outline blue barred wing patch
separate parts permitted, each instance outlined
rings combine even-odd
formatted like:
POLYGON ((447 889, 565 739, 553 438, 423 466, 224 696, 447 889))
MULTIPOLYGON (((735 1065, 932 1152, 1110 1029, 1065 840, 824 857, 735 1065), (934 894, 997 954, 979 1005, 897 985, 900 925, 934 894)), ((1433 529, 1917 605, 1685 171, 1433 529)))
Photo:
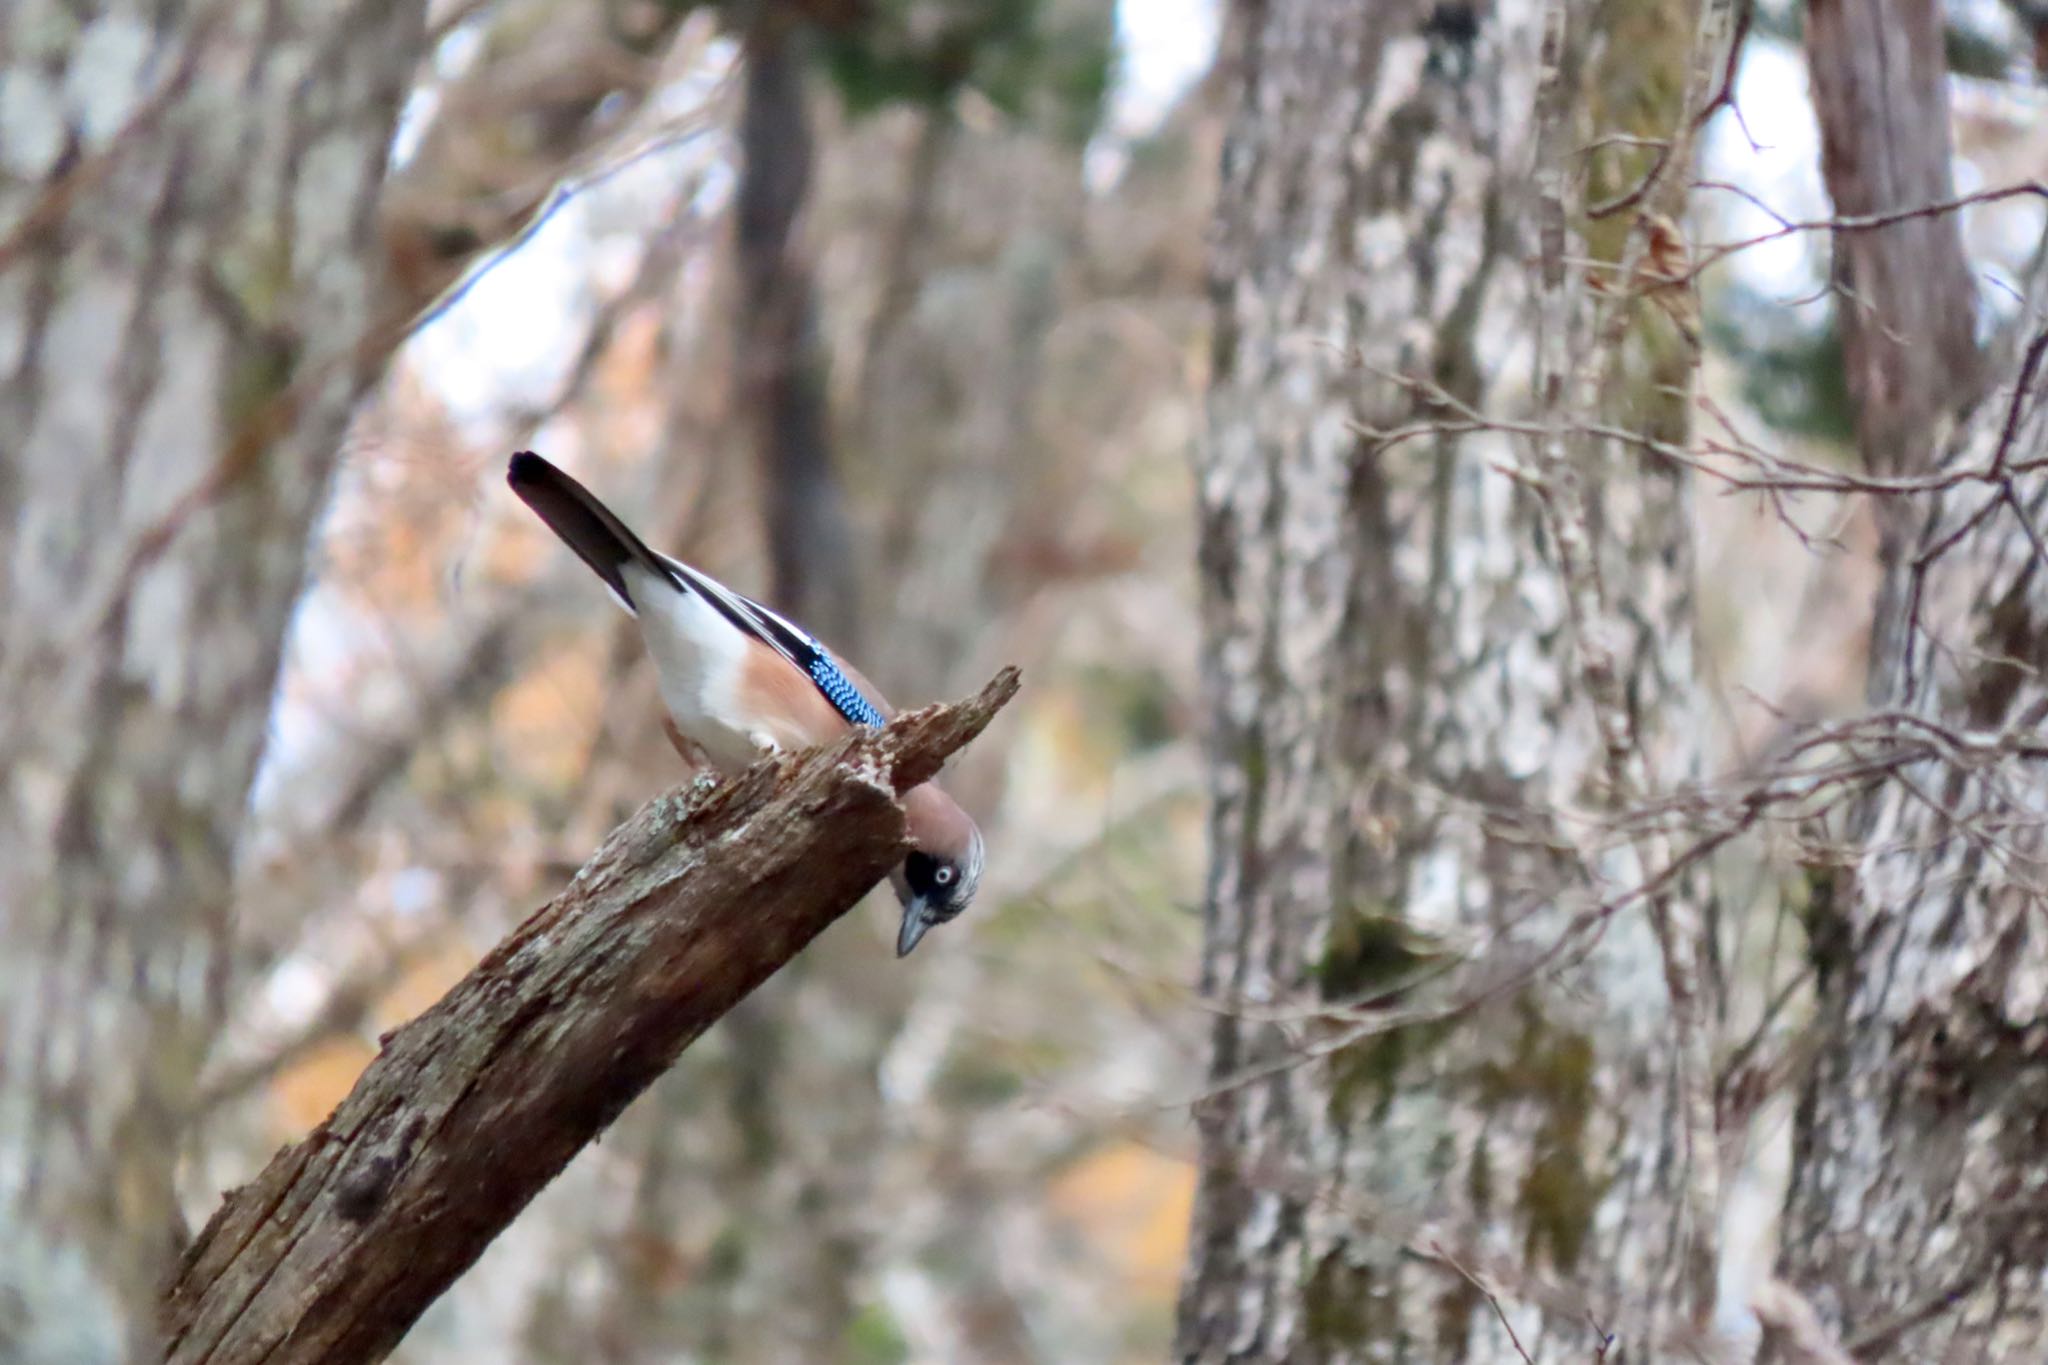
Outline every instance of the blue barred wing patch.
POLYGON ((698 592, 737 629, 767 645, 806 675, 841 716, 852 724, 879 727, 887 723, 877 707, 851 681, 817 640, 772 610, 736 593, 682 562, 663 556, 660 561, 667 566, 679 587, 698 592))
POLYGON ((853 724, 876 727, 883 726, 884 719, 876 708, 851 682, 823 650, 819 649, 813 654, 808 670, 810 677, 827 699, 841 715, 853 724))

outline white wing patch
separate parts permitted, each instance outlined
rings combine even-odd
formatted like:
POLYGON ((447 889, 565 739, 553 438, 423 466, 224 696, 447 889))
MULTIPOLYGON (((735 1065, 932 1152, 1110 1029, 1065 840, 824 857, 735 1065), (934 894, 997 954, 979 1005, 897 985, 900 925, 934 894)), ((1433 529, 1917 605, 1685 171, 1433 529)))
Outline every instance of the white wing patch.
POLYGON ((806 632, 771 610, 731 590, 716 580, 678 561, 661 556, 684 585, 703 594, 733 625, 769 645, 800 670, 808 672, 808 656, 823 651, 818 642, 806 632))
POLYGON ((856 725, 880 726, 885 722, 876 705, 847 678, 823 644, 781 615, 680 562, 662 557, 683 584, 695 589, 735 627, 766 644, 807 677, 841 716, 856 725))

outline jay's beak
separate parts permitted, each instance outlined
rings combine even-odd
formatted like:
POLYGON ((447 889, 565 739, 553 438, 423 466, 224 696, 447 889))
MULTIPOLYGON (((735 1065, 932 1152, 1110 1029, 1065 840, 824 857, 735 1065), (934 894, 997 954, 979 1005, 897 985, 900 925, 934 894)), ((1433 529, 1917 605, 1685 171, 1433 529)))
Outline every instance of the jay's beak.
POLYGON ((922 897, 913 897, 904 904, 904 911, 897 944, 897 955, 899 959, 908 955, 917 945, 926 933, 938 920, 928 900, 922 897))

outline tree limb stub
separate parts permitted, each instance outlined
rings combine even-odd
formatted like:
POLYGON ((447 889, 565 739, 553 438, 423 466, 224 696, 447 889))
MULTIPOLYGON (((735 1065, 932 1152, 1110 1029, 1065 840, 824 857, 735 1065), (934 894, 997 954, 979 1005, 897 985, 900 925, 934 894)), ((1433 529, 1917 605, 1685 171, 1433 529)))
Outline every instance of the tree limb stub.
POLYGON ((568 887, 505 939, 435 1005, 394 1032, 339 1107, 304 1140, 280 1150, 253 1182, 231 1191, 177 1268, 164 1300, 167 1359, 177 1365, 349 1365, 378 1360, 527 1203, 699 1035, 856 903, 904 853, 900 793, 930 778, 1016 694, 1018 673, 1006 668, 975 699, 905 714, 887 727, 751 770, 700 796, 679 791, 652 801, 610 836, 568 887))

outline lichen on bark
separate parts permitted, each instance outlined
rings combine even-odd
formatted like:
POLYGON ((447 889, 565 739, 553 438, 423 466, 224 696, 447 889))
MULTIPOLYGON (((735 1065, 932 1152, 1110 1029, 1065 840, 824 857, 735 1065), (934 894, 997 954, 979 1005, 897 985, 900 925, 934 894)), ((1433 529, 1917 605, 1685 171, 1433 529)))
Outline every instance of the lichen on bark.
MULTIPOLYGON (((1685 1195, 1668 1136, 1675 1097, 1658 942, 1638 916, 1616 916, 1582 959, 1532 984, 1517 977, 1628 864, 1579 842, 1615 793, 1585 692, 1572 601, 1546 507, 1509 473, 1521 454, 1501 433, 1428 431, 1460 405, 1519 418, 1533 405, 1524 329, 1536 295, 1532 138, 1542 7, 1355 6, 1294 0, 1244 13, 1224 65, 1239 92, 1226 138, 1212 277, 1216 313, 1209 435, 1197 459, 1213 804, 1203 988, 1220 1012, 1211 1034, 1219 1091, 1202 1110, 1203 1173, 1176 1350, 1186 1362, 1512 1358, 1489 1301, 1429 1248, 1582 1286, 1579 1303, 1632 1341, 1702 1311, 1670 1228, 1685 1195), (1355 1030, 1357 1009, 1387 1010, 1389 1026, 1355 1030)), ((1648 769, 1675 781, 1692 770, 1689 548, 1683 479, 1599 443, 1576 442, 1598 558, 1619 621, 1612 648, 1648 769)), ((1569 138, 1678 127, 1693 45, 1687 6, 1568 6, 1569 138), (1642 42, 1615 41, 1616 20, 1632 19, 1642 42)), ((1644 303, 1620 319, 1621 360, 1598 395, 1599 416, 1683 431, 1685 403, 1657 385, 1689 382, 1691 352, 1662 310, 1644 303)), ((1525 1345, 1591 1353, 1591 1328, 1554 1295, 1502 1293, 1525 1345)), ((1572 322, 1589 345, 1587 292, 1572 322)))

